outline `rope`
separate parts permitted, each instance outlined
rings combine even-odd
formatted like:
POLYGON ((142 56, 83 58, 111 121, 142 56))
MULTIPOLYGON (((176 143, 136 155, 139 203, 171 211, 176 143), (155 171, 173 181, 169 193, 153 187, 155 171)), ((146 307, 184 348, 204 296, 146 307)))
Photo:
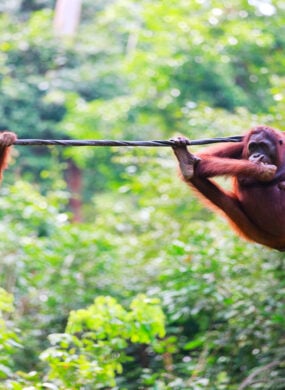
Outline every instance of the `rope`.
MULTIPOLYGON (((39 145, 41 146, 46 145, 69 146, 111 146, 115 147, 128 146, 158 147, 171 147, 177 144, 173 141, 165 141, 161 140, 147 141, 128 141, 124 140, 120 141, 110 140, 54 140, 32 139, 19 139, 14 142, 14 145, 39 145)), ((210 138, 195 140, 189 140, 188 145, 201 145, 222 142, 241 142, 243 137, 241 136, 232 136, 234 137, 216 138, 210 138)))

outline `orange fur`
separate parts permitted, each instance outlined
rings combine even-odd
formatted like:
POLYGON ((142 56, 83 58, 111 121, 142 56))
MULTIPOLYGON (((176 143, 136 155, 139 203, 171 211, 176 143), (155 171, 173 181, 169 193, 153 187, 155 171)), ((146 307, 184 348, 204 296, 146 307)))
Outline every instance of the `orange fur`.
POLYGON ((281 132, 266 126, 257 126, 245 134, 242 142, 216 146, 208 148, 197 154, 199 161, 188 150, 182 137, 177 138, 177 145, 173 149, 179 163, 183 179, 189 186, 193 188, 206 205, 216 212, 217 210, 225 215, 236 232, 243 237, 248 239, 279 250, 285 250, 285 191, 282 184, 285 180, 285 135, 281 132), (268 155, 262 153, 262 158, 270 159, 270 163, 263 164, 260 159, 255 162, 249 149, 249 143, 256 144, 255 139, 259 139, 258 145, 269 145, 268 155), (233 186, 232 191, 226 191, 211 179, 216 176, 233 176, 233 186), (194 168, 194 173, 191 177, 191 163, 194 168))

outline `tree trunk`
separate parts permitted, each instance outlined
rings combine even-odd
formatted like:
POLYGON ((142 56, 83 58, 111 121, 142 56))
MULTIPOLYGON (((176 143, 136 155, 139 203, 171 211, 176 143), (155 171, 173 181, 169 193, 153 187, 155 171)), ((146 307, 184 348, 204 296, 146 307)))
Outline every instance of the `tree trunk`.
POLYGON ((73 36, 76 32, 77 28, 79 24, 81 11, 81 0, 57 0, 55 10, 54 27, 56 34, 63 36, 73 36))
POLYGON ((75 164, 72 160, 68 160, 68 167, 66 173, 66 179, 69 191, 70 191, 71 195, 69 202, 69 206, 72 212, 73 216, 73 222, 82 222, 82 203, 81 199, 82 185, 82 175, 81 171, 75 164))

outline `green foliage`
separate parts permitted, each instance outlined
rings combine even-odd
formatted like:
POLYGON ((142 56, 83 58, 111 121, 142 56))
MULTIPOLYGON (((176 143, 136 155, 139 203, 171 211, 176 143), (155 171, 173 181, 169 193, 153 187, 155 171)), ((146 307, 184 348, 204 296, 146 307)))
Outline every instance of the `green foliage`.
MULTIPOLYGON (((276 389, 284 387, 284 256, 236 238, 225 223, 202 207, 175 175, 175 164, 170 150, 89 148, 51 149, 18 147, 13 168, 6 172, 0 199, 0 285, 15 296, 15 312, 11 312, 11 296, 0 289, 0 389, 90 389, 94 388, 161 389, 276 389), (70 159, 82 170, 82 191, 84 222, 75 224, 68 206, 71 194, 67 190, 64 172, 70 159), (20 329, 22 348, 17 344, 20 329)), ((237 135, 259 122, 281 127, 284 122, 284 8, 281 1, 270 2, 235 0, 231 2, 206 1, 111 0, 95 4, 90 0, 83 1, 82 20, 76 35, 71 39, 61 39, 53 34, 53 1, 19 1, 1 1, 0 28, 0 128, 12 128, 22 137, 166 139, 178 132, 191 138, 237 135)))
POLYGON ((50 335, 49 339, 54 346, 43 352, 40 358, 49 363, 50 369, 47 377, 56 381, 61 387, 79 389, 83 386, 90 388, 103 388, 107 386, 115 386, 115 379, 116 373, 122 373, 123 368, 122 363, 128 360, 125 350, 129 341, 136 343, 150 344, 154 342, 157 336, 163 337, 165 332, 164 327, 164 316, 159 306, 159 302, 154 299, 149 299, 142 295, 135 298, 130 305, 130 311, 126 311, 115 299, 108 297, 98 297, 89 308, 71 312, 65 334, 50 335))
MULTIPOLYGON (((17 280, 17 285, 11 286, 21 299, 17 304, 25 314, 20 323, 23 343, 29 360, 22 363, 19 353, 17 359, 22 368, 29 369, 29 362, 36 361, 31 351, 38 353, 43 349, 38 334, 43 338, 49 333, 61 332, 70 310, 92 302, 92 296, 110 293, 126 303, 137 293, 147 290, 150 296, 161 297, 167 317, 167 338, 162 342, 149 338, 150 332, 159 332, 155 321, 160 321, 157 308, 145 307, 147 298, 132 304, 129 312, 116 302, 97 300, 87 310, 72 311, 66 332, 79 339, 80 347, 83 333, 89 339, 88 348, 95 348, 96 341, 112 343, 121 352, 112 363, 113 369, 120 363, 125 368, 123 373, 112 371, 121 387, 136 388, 140 384, 168 389, 177 388, 209 388, 210 384, 218 388, 232 388, 243 380, 251 370, 283 359, 283 316, 284 306, 282 302, 284 271, 281 256, 236 239, 219 220, 208 217, 207 225, 201 218, 201 210, 178 180, 174 182, 161 167, 164 159, 152 160, 151 169, 128 170, 128 188, 124 184, 118 193, 114 208, 108 198, 97 199, 96 218, 90 225, 70 225, 67 218, 57 218, 60 198, 53 200, 54 208, 49 207, 46 200, 29 187, 30 199, 24 208, 29 210, 29 218, 21 219, 22 208, 13 210, 13 197, 0 197, 8 214, 3 213, 3 232, 9 221, 9 230, 13 233, 18 226, 19 238, 5 236, 6 258, 16 262, 3 275, 3 280, 17 280), (126 347, 119 336, 124 340, 140 337, 132 342, 153 342, 153 352, 145 351, 149 366, 140 371, 137 361, 125 361, 126 347), (39 221, 51 222, 44 236, 35 234, 39 221), (159 177, 160 189, 156 187, 154 177, 159 177), (144 191, 144 196, 139 198, 140 191, 144 191)), ((85 359, 76 361, 79 354, 73 338, 62 336, 66 346, 56 359, 72 355, 71 376, 83 385, 98 379, 98 386, 106 380, 90 374, 92 364, 85 359)), ((25 205, 23 187, 18 182, 9 193, 17 197, 17 202, 25 205)), ((138 150, 136 157, 132 153, 131 162, 141 166, 144 154, 138 150)), ((277 364, 273 371, 277 378, 267 383, 276 383, 284 374, 277 364)), ((62 349, 61 336, 52 336, 56 342, 51 351, 62 349)), ((17 380, 41 383, 38 375, 26 378, 17 380)), ((135 345, 127 356, 137 356, 135 345)), ((108 353, 109 349, 102 348, 102 353, 108 353)))
POLYGON ((16 349, 20 347, 19 342, 18 336, 13 328, 12 322, 7 319, 9 314, 14 310, 13 305, 13 299, 12 295, 7 293, 6 291, 1 288, 0 291, 0 380, 9 376, 12 375, 12 362, 13 364, 12 356, 16 349))
MULTIPOLYGON (((13 380, 10 372, 11 379, 5 381, 6 388, 17 390, 29 385, 31 389, 49 388, 56 389, 82 389, 82 385, 85 389, 97 389, 116 386, 116 375, 122 373, 123 369, 122 363, 132 359, 124 352, 129 343, 153 344, 157 338, 165 335, 164 323, 165 319, 158 300, 139 295, 130 303, 130 311, 126 310, 111 297, 98 297, 90 307, 76 311, 70 313, 65 333, 49 335, 49 339, 52 346, 42 353, 40 357, 50 367, 42 383, 39 379, 39 375, 35 371, 28 374, 21 372, 15 374, 13 380)), ((11 342, 11 334, 7 333, 7 339, 11 342)), ((4 321, 1 328, 6 329, 4 321)), ((10 352, 4 344, 6 353, 10 352)), ((5 299, 4 290, 2 294, 5 299)))

